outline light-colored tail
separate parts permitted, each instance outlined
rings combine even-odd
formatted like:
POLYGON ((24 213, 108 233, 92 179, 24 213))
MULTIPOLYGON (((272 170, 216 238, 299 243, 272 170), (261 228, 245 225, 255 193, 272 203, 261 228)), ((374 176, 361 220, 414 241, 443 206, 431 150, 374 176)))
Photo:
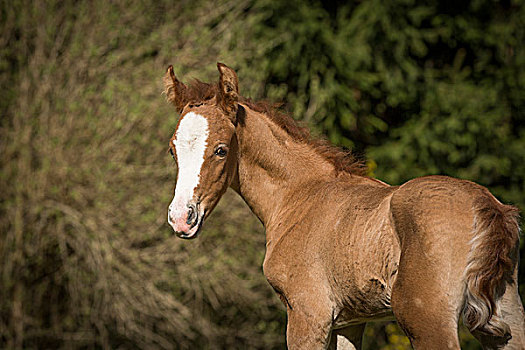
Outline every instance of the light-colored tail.
POLYGON ((499 337, 510 338, 510 328, 500 317, 496 300, 503 295, 506 282, 512 281, 513 272, 517 266, 519 239, 518 209, 512 206, 500 204, 491 194, 480 198, 475 205, 474 237, 471 242, 471 248, 466 271, 466 300, 463 312, 463 321, 471 332, 476 331, 486 334, 499 337))

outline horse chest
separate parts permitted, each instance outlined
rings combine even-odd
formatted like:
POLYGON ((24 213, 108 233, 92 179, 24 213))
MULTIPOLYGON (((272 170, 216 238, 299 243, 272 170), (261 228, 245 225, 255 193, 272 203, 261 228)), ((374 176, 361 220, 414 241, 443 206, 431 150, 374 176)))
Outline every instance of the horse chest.
POLYGON ((280 294, 284 293, 289 289, 288 286, 295 274, 297 269, 297 263, 294 262, 293 258, 286 254, 279 248, 268 247, 263 265, 263 271, 267 280, 274 289, 280 294))
POLYGON ((294 299, 294 296, 314 286, 318 286, 325 283, 324 275, 320 274, 321 269, 312 257, 297 249, 292 249, 292 247, 288 246, 286 241, 280 241, 277 245, 268 244, 265 259, 263 265, 264 274, 267 280, 274 289, 281 297, 287 299, 286 303, 294 299))

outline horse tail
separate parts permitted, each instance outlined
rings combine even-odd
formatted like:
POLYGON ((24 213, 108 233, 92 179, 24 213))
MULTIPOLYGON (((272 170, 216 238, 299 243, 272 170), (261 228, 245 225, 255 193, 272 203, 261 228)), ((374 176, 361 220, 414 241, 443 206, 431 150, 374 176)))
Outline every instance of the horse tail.
POLYGON ((471 248, 468 258, 468 263, 465 274, 466 280, 466 298, 463 313, 463 322, 471 332, 476 331, 498 337, 510 338, 510 328, 498 314, 498 305, 496 301, 505 293, 505 284, 511 281, 518 260, 519 239, 518 208, 508 205, 504 205, 497 201, 491 194, 480 196, 474 206, 475 215, 474 226, 474 235, 471 241, 471 248))

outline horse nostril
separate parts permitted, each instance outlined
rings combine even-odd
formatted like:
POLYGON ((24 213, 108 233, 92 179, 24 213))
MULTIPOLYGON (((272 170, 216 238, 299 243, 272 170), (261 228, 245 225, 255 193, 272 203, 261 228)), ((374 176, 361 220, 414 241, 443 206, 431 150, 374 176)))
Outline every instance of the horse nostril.
POLYGON ((194 226, 197 220, 197 212, 196 208, 194 204, 189 204, 188 207, 188 214, 186 223, 189 225, 190 225, 194 226))

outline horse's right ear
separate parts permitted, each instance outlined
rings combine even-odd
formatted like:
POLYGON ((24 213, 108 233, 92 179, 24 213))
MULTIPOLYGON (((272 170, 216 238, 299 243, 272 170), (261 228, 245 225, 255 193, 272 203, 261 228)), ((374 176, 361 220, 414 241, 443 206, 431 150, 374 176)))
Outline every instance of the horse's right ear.
POLYGON ((164 77, 165 92, 166 96, 168 102, 172 103, 176 108, 179 113, 182 111, 186 104, 186 86, 178 80, 175 76, 172 64, 167 69, 166 73, 164 77))

